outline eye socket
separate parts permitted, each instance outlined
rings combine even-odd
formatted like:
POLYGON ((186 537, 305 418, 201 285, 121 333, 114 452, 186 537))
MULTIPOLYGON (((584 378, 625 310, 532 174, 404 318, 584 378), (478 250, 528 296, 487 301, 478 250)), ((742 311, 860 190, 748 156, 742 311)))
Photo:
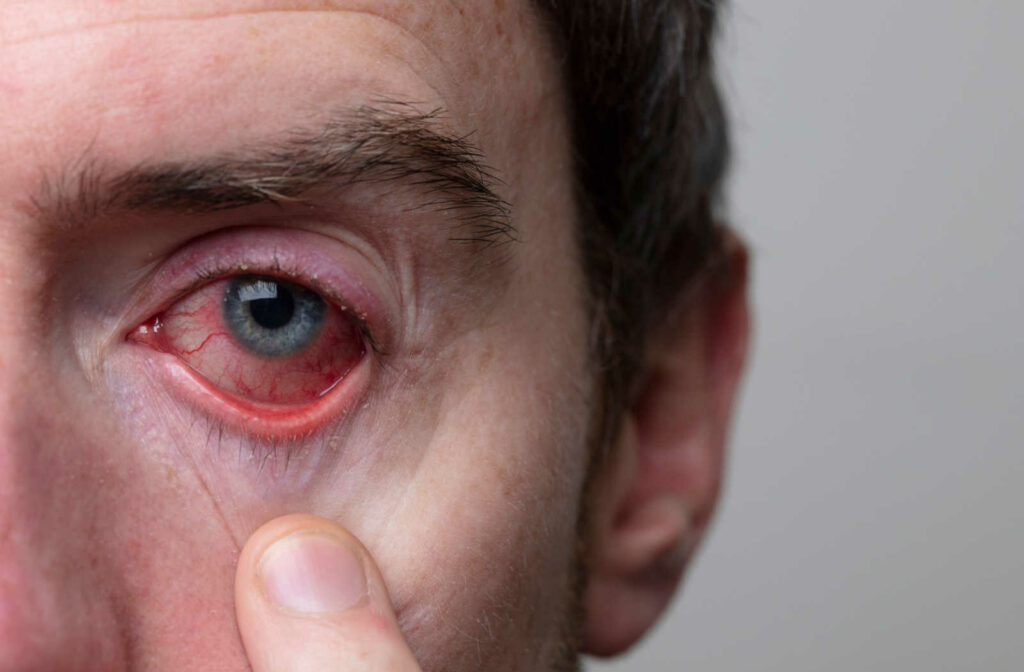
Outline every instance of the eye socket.
POLYGON ((365 355, 365 338, 354 318, 309 288, 268 275, 241 275, 213 282, 188 295, 135 331, 129 338, 175 356, 219 391, 246 401, 284 405, 298 405, 312 403, 336 386, 365 355))

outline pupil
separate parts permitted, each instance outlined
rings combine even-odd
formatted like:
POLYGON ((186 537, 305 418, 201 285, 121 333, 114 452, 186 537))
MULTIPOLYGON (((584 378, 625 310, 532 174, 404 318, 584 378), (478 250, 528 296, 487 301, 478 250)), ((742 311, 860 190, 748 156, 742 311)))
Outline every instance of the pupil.
POLYGON ((294 316, 295 306, 293 295, 287 288, 277 283, 277 295, 273 298, 251 300, 247 302, 250 313, 255 321, 262 327, 269 330, 278 329, 288 324, 294 316))

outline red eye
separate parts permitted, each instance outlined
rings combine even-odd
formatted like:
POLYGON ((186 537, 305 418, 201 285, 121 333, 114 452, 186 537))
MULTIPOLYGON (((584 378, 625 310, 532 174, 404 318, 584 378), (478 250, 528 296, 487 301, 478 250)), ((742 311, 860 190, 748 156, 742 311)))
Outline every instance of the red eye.
POLYGON ((284 405, 299 405, 313 402, 339 383, 365 355, 364 338, 354 319, 306 287, 269 276, 245 275, 214 282, 186 297, 160 315, 137 329, 131 338, 158 350, 173 354, 219 390, 248 401, 284 405))

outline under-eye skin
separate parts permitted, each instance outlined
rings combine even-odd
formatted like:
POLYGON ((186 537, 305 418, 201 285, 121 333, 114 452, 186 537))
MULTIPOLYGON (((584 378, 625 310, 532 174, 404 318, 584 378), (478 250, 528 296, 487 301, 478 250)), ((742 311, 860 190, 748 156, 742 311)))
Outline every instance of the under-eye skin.
POLYGON ((326 309, 325 302, 316 293, 298 285, 267 276, 240 276, 231 280, 223 297, 222 310, 225 323, 236 340, 255 354, 275 358, 286 357, 298 353, 310 344, 322 330, 326 309))

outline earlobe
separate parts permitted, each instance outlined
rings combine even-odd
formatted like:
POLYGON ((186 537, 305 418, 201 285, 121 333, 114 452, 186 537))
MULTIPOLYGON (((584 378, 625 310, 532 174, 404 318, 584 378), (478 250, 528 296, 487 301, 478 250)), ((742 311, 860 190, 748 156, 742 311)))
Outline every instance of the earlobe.
POLYGON ((584 650, 592 655, 609 656, 622 652, 639 639, 657 619, 666 606, 680 577, 694 538, 690 512, 680 494, 653 489, 637 444, 637 428, 633 418, 627 418, 595 492, 590 529, 589 575, 584 600, 584 650))
POLYGON ((584 650, 595 655, 615 655, 630 647, 649 629, 666 608, 712 515, 720 486, 731 407, 742 368, 748 333, 748 317, 745 292, 747 255, 739 239, 729 238, 729 269, 724 278, 704 286, 700 301, 651 343, 641 391, 624 417, 618 438, 591 490, 591 517, 588 532, 588 583, 584 598, 584 650))

